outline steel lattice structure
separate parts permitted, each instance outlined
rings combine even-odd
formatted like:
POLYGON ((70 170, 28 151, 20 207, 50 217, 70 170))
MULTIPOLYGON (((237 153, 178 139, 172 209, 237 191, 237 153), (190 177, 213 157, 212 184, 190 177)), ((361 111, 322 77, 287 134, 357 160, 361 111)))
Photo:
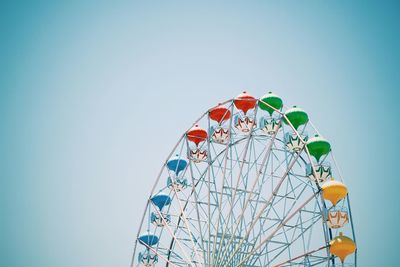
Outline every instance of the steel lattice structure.
POLYGON ((328 152, 317 154, 310 143, 324 140, 303 111, 297 108, 288 109, 271 101, 271 93, 260 99, 256 99, 245 93, 205 112, 179 140, 168 156, 151 191, 137 235, 131 266, 198 266, 217 267, 313 266, 356 266, 356 253, 347 256, 345 265, 339 260, 340 254, 335 252, 344 246, 339 232, 343 232, 355 241, 348 191, 333 205, 327 188, 329 183, 344 184, 330 146, 328 152), (304 123, 292 116, 293 110, 303 112, 308 118, 304 123))

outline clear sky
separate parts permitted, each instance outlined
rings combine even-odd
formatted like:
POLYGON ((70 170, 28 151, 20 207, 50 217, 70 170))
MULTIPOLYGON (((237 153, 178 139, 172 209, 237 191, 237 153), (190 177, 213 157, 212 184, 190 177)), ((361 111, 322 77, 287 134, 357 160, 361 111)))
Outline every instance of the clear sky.
POLYGON ((234 97, 245 89, 258 97, 271 90, 282 97, 286 104, 304 107, 319 130, 331 143, 350 192, 359 250, 359 266, 397 266, 400 213, 398 165, 400 57, 399 5, 394 1, 163 1, 2 1, 0 5, 0 105, 1 134, 0 145, 0 209, 0 265, 11 267, 69 267, 73 266, 98 267, 125 267, 129 265, 134 239, 145 202, 161 165, 179 137, 202 112, 221 101, 234 97))

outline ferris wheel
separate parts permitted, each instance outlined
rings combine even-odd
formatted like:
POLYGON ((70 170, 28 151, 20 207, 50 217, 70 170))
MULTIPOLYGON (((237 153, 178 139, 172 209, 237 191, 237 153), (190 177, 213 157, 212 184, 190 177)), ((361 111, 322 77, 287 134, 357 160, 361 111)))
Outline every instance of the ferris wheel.
POLYGON ((164 163, 149 196, 135 242, 131 267, 142 266, 240 267, 291 266, 357 266, 357 252, 348 191, 335 160, 330 144, 318 131, 310 121, 307 112, 297 107, 287 108, 280 97, 271 92, 258 99, 244 92, 236 97, 219 104, 203 113, 181 137, 164 163))

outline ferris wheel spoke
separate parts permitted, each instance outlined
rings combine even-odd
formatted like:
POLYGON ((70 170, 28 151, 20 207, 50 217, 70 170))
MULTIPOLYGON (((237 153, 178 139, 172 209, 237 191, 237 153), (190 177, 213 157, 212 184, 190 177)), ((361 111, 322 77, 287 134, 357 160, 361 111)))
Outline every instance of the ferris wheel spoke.
MULTIPOLYGON (((207 170, 206 169, 208 181, 208 195, 207 193, 208 199, 208 224, 208 239, 207 246, 208 244, 207 253, 207 262, 210 262, 210 242, 209 242, 211 238, 211 208, 210 204, 211 200, 211 180, 210 169, 212 165, 210 160, 211 158, 211 152, 207 159, 208 163, 207 170)), ((210 140, 208 137, 207 142, 207 148, 209 152, 210 150, 210 140)), ((210 119, 208 119, 208 128, 210 128, 210 119)))
POLYGON ((239 215, 240 216, 236 219, 236 223, 233 227, 233 231, 231 236, 228 242, 225 247, 225 250, 220 258, 224 258, 228 251, 227 250, 230 246, 236 233, 237 229, 242 221, 243 215, 244 215, 251 198, 253 196, 254 190, 257 184, 262 173, 263 168, 268 159, 270 155, 270 152, 274 143, 277 132, 276 132, 271 139, 267 146, 264 157, 261 164, 259 171, 257 171, 256 178, 255 178, 250 190, 249 189, 250 192, 247 197, 243 206, 242 211, 239 215))
MULTIPOLYGON (((199 192, 203 191, 207 191, 207 193, 204 193, 201 198, 197 196, 197 199, 193 204, 197 206, 197 208, 201 214, 203 214, 206 218, 208 217, 212 217, 215 213, 219 205, 217 199, 214 195, 214 193, 211 193, 212 197, 209 203, 208 198, 208 191, 209 191, 208 187, 208 183, 206 182, 202 182, 196 185, 196 195, 199 195, 199 192), (212 207, 210 216, 208 216, 208 206, 212 207)), ((209 190, 213 192, 217 191, 214 189, 209 190)), ((212 224, 211 227, 215 227, 212 224)), ((208 227, 207 224, 206 227, 208 227)))
POLYGON ((293 166, 297 160, 299 156, 299 152, 291 162, 286 170, 284 174, 281 178, 279 182, 274 189, 268 201, 263 205, 261 209, 257 215, 253 220, 252 223, 244 236, 236 247, 235 251, 231 255, 225 265, 226 267, 232 260, 233 256, 237 251, 248 236, 253 228, 254 227, 261 216, 263 212, 268 205, 270 205, 271 200, 275 195, 279 189, 285 179, 293 166))
POLYGON ((327 246, 323 246, 319 248, 305 253, 300 255, 296 256, 293 258, 289 260, 287 260, 283 262, 273 265, 273 267, 277 267, 282 266, 288 263, 290 263, 299 259, 304 258, 315 253, 325 249, 327 248, 327 246))
MULTIPOLYGON (((289 250, 290 246, 294 243, 288 243, 288 244, 282 247, 277 249, 277 251, 276 255, 272 258, 268 264, 269 265, 275 260, 282 254, 286 251, 289 250)), ((301 237, 302 236, 301 234, 294 238, 293 242, 297 241, 295 240, 301 237)), ((310 225, 309 227, 304 229, 304 231, 306 231, 314 225, 310 225)), ((293 261, 293 257, 289 256, 289 259, 292 259, 293 261)), ((318 218, 317 222, 319 220, 318 218)), ((326 247, 325 245, 324 248, 326 247)))
MULTIPOLYGON (((197 187, 194 181, 193 167, 191 162, 189 163, 190 167, 192 182, 193 186, 192 187, 192 191, 194 195, 195 200, 195 204, 194 205, 196 209, 196 211, 198 222, 200 235, 201 243, 202 241, 203 260, 204 264, 206 262, 205 245, 204 238, 202 232, 203 232, 202 229, 200 219, 200 215, 198 201, 199 203, 198 194, 197 190, 196 192, 196 187, 197 187)), ((189 148, 189 144, 187 143, 188 148, 189 148)))
POLYGON ((258 246, 252 250, 249 254, 245 256, 243 260, 241 260, 237 266, 238 267, 244 264, 245 261, 262 246, 266 243, 284 226, 285 226, 288 221, 295 215, 306 205, 312 200, 314 199, 315 195, 313 195, 309 198, 291 214, 284 219, 282 223, 280 223, 276 229, 266 238, 262 240, 258 246))
MULTIPOLYGON (((193 236, 194 236, 191 230, 190 231, 190 226, 186 216, 185 210, 182 207, 182 203, 179 201, 178 200, 179 207, 181 211, 182 217, 185 223, 187 230, 189 233, 190 240, 193 246, 193 248, 197 247, 196 246, 195 241, 194 243, 193 236)), ((197 250, 198 249, 194 249, 194 251, 194 253, 198 261, 198 262, 202 262, 197 250)), ((176 190, 175 189, 175 194, 177 194, 176 190)))
MULTIPOLYGON (((296 200, 293 202, 297 201, 296 193, 296 189, 300 188, 303 184, 304 187, 297 193, 299 197, 308 186, 309 188, 308 182, 305 182, 301 180, 303 179, 296 179, 300 182, 297 186, 293 187, 293 183, 291 177, 295 177, 297 178, 297 176, 292 173, 289 172, 287 175, 287 180, 286 178, 287 183, 287 187, 285 192, 278 194, 282 184, 284 182, 281 178, 281 184, 278 184, 278 185, 271 194, 271 197, 270 197, 268 202, 270 203, 269 207, 270 208, 266 210, 266 215, 267 217, 270 211, 273 207, 276 199, 279 198, 279 202, 283 200, 284 201, 283 214, 286 215, 284 214, 290 211, 286 212, 288 200, 291 199, 296 200), (288 189, 289 184, 291 188, 291 190, 288 190, 288 189)), ((296 158, 295 160, 297 160, 298 154, 296 158)), ((295 203, 291 204, 294 205, 295 203)), ((289 162, 288 165, 290 165, 289 162)))
MULTIPOLYGON (((240 202, 236 198, 238 192, 245 193, 245 189, 239 189, 240 180, 244 179, 243 172, 243 167, 246 163, 246 154, 248 150, 248 143, 245 148, 243 155, 243 160, 237 160, 238 163, 240 163, 240 167, 237 181, 234 186, 226 186, 224 190, 230 190, 234 192, 228 196, 229 196, 226 201, 228 211, 225 225, 222 230, 221 242, 224 242, 225 238, 229 238, 229 236, 233 237, 233 234, 230 226, 234 225, 236 221, 235 220, 235 210, 240 208, 240 202)), ((218 255, 222 252, 221 248, 218 252, 216 257, 213 258, 218 258, 218 255)), ((236 153, 237 159, 240 156, 236 153)), ((228 247, 225 244, 224 247, 228 247)), ((226 183, 229 184, 229 182, 226 183)))
MULTIPOLYGON (((268 213, 266 214, 266 218, 268 218, 268 214, 271 210, 276 214, 277 218, 276 223, 271 225, 270 227, 266 228, 264 232, 266 233, 271 229, 277 224, 285 218, 289 212, 291 212, 295 206, 295 205, 300 198, 304 191, 305 186, 299 193, 297 197, 298 198, 294 200, 291 206, 288 210, 288 212, 283 214, 282 219, 281 218, 274 207, 276 205, 283 199, 285 199, 285 197, 274 203, 275 202, 271 202, 271 204, 268 213)), ((255 239, 251 242, 256 243, 257 243, 258 238, 262 235, 255 235, 255 239)), ((283 230, 283 234, 285 234, 286 242, 289 243, 288 238, 286 235, 286 231, 284 227, 283 230)), ((261 224, 260 228, 265 228, 264 224, 268 220, 264 220, 261 224)), ((291 229, 295 229, 296 231, 297 226, 295 226, 291 229)))
MULTIPOLYGON (((228 143, 227 141, 224 151, 224 155, 223 158, 219 164, 220 166, 223 160, 223 166, 222 173, 221 186, 219 202, 218 209, 218 216, 216 228, 212 244, 212 252, 211 256, 215 254, 217 235, 219 228, 220 222, 224 223, 225 220, 222 215, 221 209, 223 194, 223 189, 225 181, 228 162, 228 156, 230 148, 230 143, 232 143, 232 134, 230 134, 229 139, 228 143)), ((232 133, 232 124, 233 120, 231 115, 229 120, 229 122, 228 133, 232 133)), ((230 108, 230 110, 231 114, 233 114, 233 99, 229 108, 230 108)), ((211 266, 215 265, 214 264, 214 255, 211 259, 211 266)), ((211 242, 211 240, 208 241, 211 242)), ((217 193, 217 188, 216 191, 217 193)))
MULTIPOLYGON (((290 212, 290 211, 294 206, 299 198, 308 186, 307 185, 303 185, 302 189, 299 192, 297 197, 293 198, 293 202, 290 208, 286 212, 286 206, 288 201, 286 201, 292 192, 286 193, 287 194, 278 195, 277 193, 275 194, 270 202, 269 208, 266 211, 265 209, 266 216, 268 216, 272 208, 276 213, 276 211, 277 210, 273 209, 274 205, 278 204, 282 201, 284 201, 284 208, 282 217, 285 217, 286 214, 290 212), (279 198, 280 199, 276 201, 277 198, 279 198)), ((300 185, 296 186, 296 189, 301 187, 302 185, 301 183, 300 185)), ((275 215, 279 216, 278 214, 275 215)))
MULTIPOLYGON (((305 234, 303 234, 302 233, 301 238, 303 249, 305 252, 306 250, 305 233, 306 232, 304 227, 302 226, 306 223, 305 222, 302 217, 303 216, 299 216, 300 231, 305 234)), ((292 240, 294 240, 295 231, 294 231, 292 236, 292 240)), ((314 207, 315 209, 315 204, 314 207)))
MULTIPOLYGON (((320 219, 321 221, 321 214, 316 214, 315 216, 301 224, 301 226, 295 226, 291 229, 295 229, 293 232, 293 235, 291 239, 286 245, 279 248, 277 249, 279 250, 273 258, 269 260, 267 265, 269 265, 283 253, 290 248, 290 246, 300 238, 304 236, 307 232, 307 231, 311 230, 315 223, 317 223, 320 219), (295 234, 296 228, 301 228, 301 233, 299 233, 295 237, 295 234), (309 226, 305 224, 309 222, 309 226), (305 227, 303 226, 306 225, 305 227)), ((304 251, 306 251, 305 248, 304 251)))
MULTIPOLYGON (((218 209, 218 216, 216 230, 216 234, 214 234, 213 243, 212 248, 213 246, 213 250, 212 255, 215 255, 216 245, 216 241, 218 237, 218 233, 220 225, 220 223, 222 227, 224 224, 228 224, 228 222, 222 214, 222 211, 228 203, 228 201, 223 202, 224 190, 224 185, 229 183, 227 179, 228 178, 227 173, 227 169, 229 156, 229 152, 233 153, 232 152, 232 149, 228 142, 225 149, 224 157, 223 162, 224 160, 222 174, 221 185, 218 209)), ((229 132, 231 131, 232 123, 232 117, 231 117, 229 125, 229 132)), ((212 259, 212 265, 214 264, 215 256, 213 256, 212 259)), ((233 168, 234 167, 230 166, 230 173, 233 168)), ((232 165, 232 160, 231 163, 232 165)))
MULTIPOLYGON (((252 243, 255 244, 257 240, 257 237, 261 236, 260 235, 257 231, 256 233, 253 233, 253 237, 254 235, 256 238, 250 242, 254 242, 252 243)), ((279 223, 279 220, 277 220, 276 223, 272 224, 269 228, 266 228, 265 232, 268 232, 269 229, 274 227, 275 225, 279 223)), ((265 225, 266 220, 263 220, 261 223, 261 224, 260 228, 264 228, 264 223, 265 225)), ((273 203, 271 203, 271 207, 273 211, 274 210, 277 216, 278 219, 279 217, 279 216, 276 212, 273 206, 273 203)), ((287 240, 287 236, 286 238, 286 242, 288 242, 287 240)), ((286 233, 285 234, 286 236, 286 233)))
MULTIPOLYGON (((242 161, 239 168, 239 172, 237 176, 236 183, 235 187, 233 189, 233 193, 231 199, 231 204, 226 221, 227 221, 223 230, 221 240, 224 240, 229 224, 229 221, 231 217, 234 205, 235 205, 235 200, 240 180, 245 162, 246 156, 247 156, 248 148, 251 142, 252 138, 252 132, 254 124, 251 127, 249 135, 246 141, 245 147, 243 153, 242 161)), ((219 257, 220 251, 218 251, 217 255, 217 259, 219 257)))

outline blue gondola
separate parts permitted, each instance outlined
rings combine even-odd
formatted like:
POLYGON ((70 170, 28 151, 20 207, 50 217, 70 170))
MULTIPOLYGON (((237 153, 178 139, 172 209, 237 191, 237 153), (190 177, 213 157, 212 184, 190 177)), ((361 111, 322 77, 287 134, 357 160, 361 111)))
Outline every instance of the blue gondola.
POLYGON ((142 244, 150 247, 156 245, 158 243, 159 239, 156 235, 152 234, 149 233, 149 232, 145 232, 147 233, 143 233, 138 239, 140 244, 141 243, 142 244))
POLYGON ((161 211, 163 207, 168 205, 170 204, 172 200, 170 196, 166 194, 162 193, 159 193, 151 198, 152 203, 157 206, 160 210, 161 211))
POLYGON ((185 169, 188 163, 185 159, 182 158, 177 155, 176 156, 170 159, 167 163, 167 168, 172 171, 175 172, 176 175, 180 174, 178 173, 185 169))

